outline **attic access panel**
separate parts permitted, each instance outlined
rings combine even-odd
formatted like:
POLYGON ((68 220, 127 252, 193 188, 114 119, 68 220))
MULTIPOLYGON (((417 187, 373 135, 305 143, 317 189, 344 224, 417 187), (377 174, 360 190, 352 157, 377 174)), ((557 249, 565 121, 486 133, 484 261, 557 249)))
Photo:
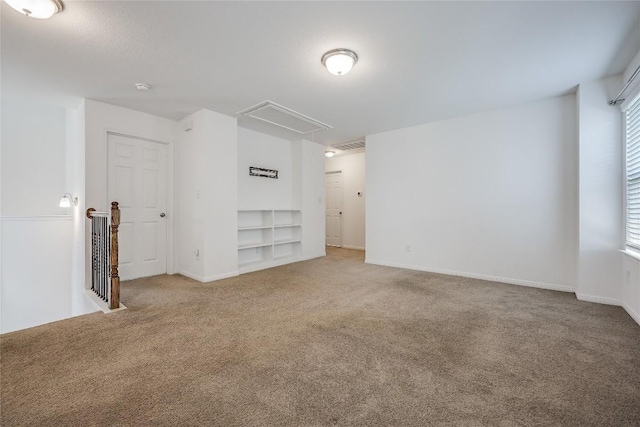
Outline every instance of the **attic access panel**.
POLYGON ((366 147, 365 146, 365 140, 354 140, 356 141, 352 141, 341 143, 337 143, 330 146, 332 147, 343 151, 362 148, 366 147))
POLYGON ((293 110, 275 103, 268 100, 238 112, 237 114, 242 116, 249 117, 269 123, 295 132, 301 134, 306 134, 321 130, 331 129, 332 126, 297 112, 293 110))

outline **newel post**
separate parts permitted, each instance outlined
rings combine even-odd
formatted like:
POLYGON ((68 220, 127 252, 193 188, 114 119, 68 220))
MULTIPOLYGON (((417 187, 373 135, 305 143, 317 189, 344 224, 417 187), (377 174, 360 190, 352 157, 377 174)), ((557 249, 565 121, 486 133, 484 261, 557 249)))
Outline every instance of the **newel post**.
POLYGON ((120 211, 118 206, 118 202, 111 202, 111 231, 110 264, 111 293, 109 301, 110 303, 110 309, 115 309, 119 308, 120 302, 119 296, 120 280, 118 270, 118 230, 120 223, 120 211))

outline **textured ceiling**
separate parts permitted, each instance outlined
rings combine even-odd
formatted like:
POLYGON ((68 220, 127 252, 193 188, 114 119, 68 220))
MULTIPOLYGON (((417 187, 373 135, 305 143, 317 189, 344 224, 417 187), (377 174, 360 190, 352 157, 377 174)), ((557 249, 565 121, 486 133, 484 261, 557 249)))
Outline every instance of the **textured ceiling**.
MULTIPOLYGON (((7 96, 37 96, 73 107, 83 96, 178 120, 202 107, 233 116, 239 110, 268 99, 335 127, 315 134, 315 140, 326 144, 347 141, 378 132, 503 107, 574 91, 577 84, 622 72, 640 46, 640 2, 308 2, 66 1, 64 12, 46 21, 28 19, 1 3, 2 92, 7 96), (350 74, 342 77, 331 76, 319 62, 324 51, 340 47, 354 49, 361 58, 350 74), (134 82, 148 82, 154 89, 147 93, 135 91, 134 82)), ((242 118, 240 125, 290 139, 299 139, 297 134, 242 118)))

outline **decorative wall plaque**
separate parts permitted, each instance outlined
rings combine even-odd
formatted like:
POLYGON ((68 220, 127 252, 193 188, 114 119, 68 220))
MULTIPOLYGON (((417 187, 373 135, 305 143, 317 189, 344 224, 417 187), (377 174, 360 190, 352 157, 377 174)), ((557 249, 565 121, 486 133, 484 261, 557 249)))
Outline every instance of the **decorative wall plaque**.
POLYGON ((278 172, 277 170, 267 169, 256 167, 251 167, 250 166, 249 171, 250 176, 255 176, 271 178, 278 179, 278 172))

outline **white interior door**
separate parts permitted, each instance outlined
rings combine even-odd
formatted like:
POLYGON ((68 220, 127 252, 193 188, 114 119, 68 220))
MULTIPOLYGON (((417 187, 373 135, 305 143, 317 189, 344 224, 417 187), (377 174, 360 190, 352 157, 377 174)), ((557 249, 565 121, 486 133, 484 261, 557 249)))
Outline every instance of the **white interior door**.
POLYGON ((331 246, 342 246, 341 232, 342 230, 342 176, 341 172, 332 172, 326 174, 325 179, 326 222, 326 245, 331 246))
POLYGON ((107 191, 109 204, 113 201, 117 201, 121 210, 121 224, 119 230, 119 274, 122 280, 127 280, 166 273, 166 246, 167 234, 166 213, 166 146, 163 144, 121 135, 108 134, 108 186, 107 191))

